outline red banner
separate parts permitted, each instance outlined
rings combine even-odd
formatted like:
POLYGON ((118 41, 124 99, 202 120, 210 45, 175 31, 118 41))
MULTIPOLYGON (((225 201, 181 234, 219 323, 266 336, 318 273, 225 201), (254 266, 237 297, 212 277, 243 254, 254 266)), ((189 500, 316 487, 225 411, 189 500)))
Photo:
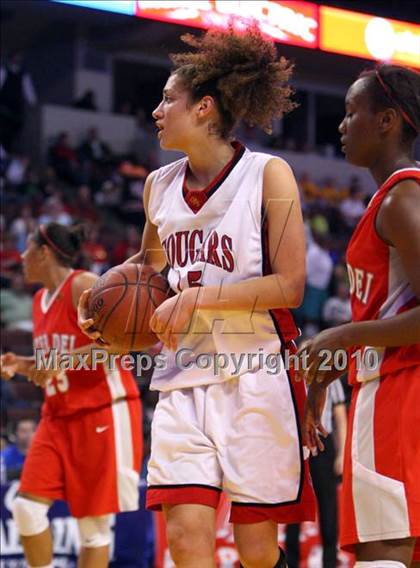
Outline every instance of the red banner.
POLYGON ((200 28, 212 28, 216 27, 225 28, 231 23, 235 29, 240 30, 245 28, 252 20, 256 21, 263 32, 276 41, 309 48, 318 48, 318 6, 309 2, 262 0, 255 2, 243 0, 164 0, 157 2, 153 0, 136 0, 135 15, 139 17, 168 22, 177 23, 200 28))

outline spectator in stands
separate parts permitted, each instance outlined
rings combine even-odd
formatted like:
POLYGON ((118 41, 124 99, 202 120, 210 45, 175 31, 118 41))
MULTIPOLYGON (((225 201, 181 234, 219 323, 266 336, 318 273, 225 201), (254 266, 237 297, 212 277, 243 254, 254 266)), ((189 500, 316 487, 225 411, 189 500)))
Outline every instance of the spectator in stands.
POLYGON ((13 186, 19 186, 24 182, 26 173, 30 162, 29 158, 25 156, 20 155, 12 156, 6 168, 6 182, 13 186))
POLYGON ((88 88, 82 96, 74 101, 73 107, 86 110, 94 111, 98 111, 96 100, 96 96, 93 90, 89 89, 88 88))
POLYGON ((19 330, 32 331, 32 295, 27 291, 22 273, 20 272, 13 272, 10 288, 1 288, 0 316, 1 324, 8 330, 19 330))
MULTIPOLYGON (((320 532, 323 549, 322 568, 336 568, 337 564, 337 482, 343 473, 343 458, 347 427, 347 415, 345 394, 341 382, 337 381, 328 386, 326 402, 321 420, 324 427, 328 434, 327 438, 323 438, 324 451, 315 456, 310 456, 309 461, 311 476, 318 503, 320 532)), ((299 568, 299 542, 300 524, 287 525, 286 532, 286 552, 288 568, 299 568)))
POLYGON ((24 113, 25 103, 34 106, 37 104, 37 97, 30 74, 25 70, 24 63, 24 56, 22 51, 14 51, 6 61, 0 68, 0 117, 2 124, 0 142, 7 153, 11 152, 16 139, 22 129, 24 122, 24 113))
POLYGON ((330 205, 334 205, 340 201, 341 197, 341 193, 338 187, 336 180, 331 177, 326 177, 323 181, 320 191, 320 195, 324 203, 330 205))
POLYGON ((143 166, 136 166, 129 162, 124 162, 120 165, 119 172, 123 176, 124 184, 124 190, 121 211, 125 222, 131 224, 136 224, 141 227, 144 227, 145 219, 143 201, 144 182, 149 172, 143 166))
POLYGON ((97 128, 91 127, 88 131, 85 139, 79 147, 78 152, 79 157, 82 164, 87 162, 99 164, 99 165, 108 163, 112 156, 112 152, 110 146, 100 139, 97 128))
POLYGON ((299 187, 302 196, 305 203, 312 203, 317 200, 320 196, 320 190, 316 183, 312 180, 307 172, 304 172, 301 177, 299 181, 299 187))
POLYGON ((147 121, 145 111, 141 108, 136 111, 136 126, 132 144, 132 153, 135 158, 137 163, 141 165, 146 165, 149 169, 153 169, 155 167, 159 167, 157 156, 159 148, 158 140, 155 133, 155 129, 154 125, 147 121))
POLYGON ((10 481, 19 479, 20 475, 27 453, 29 449, 36 430, 36 422, 31 419, 22 419, 17 422, 15 434, 15 443, 7 446, 1 453, 1 460, 6 473, 6 480, 10 481))
POLYGON ((88 239, 83 243, 82 252, 84 259, 84 264, 91 271, 99 275, 105 272, 109 267, 108 253, 105 247, 103 246, 99 231, 97 226, 93 225, 90 229, 88 239))
POLYGON ((353 178, 352 182, 349 189, 349 195, 340 205, 340 212, 346 227, 352 231, 365 211, 364 199, 364 195, 361 189, 357 178, 353 178))
POLYGON ((21 256, 16 244, 16 240, 14 236, 7 232, 2 235, 2 238, 0 244, 0 254, 1 278, 2 286, 9 284, 10 280, 13 276, 13 271, 17 268, 21 266, 21 256))
POLYGON ((141 235, 137 226, 131 225, 127 225, 125 237, 123 240, 118 241, 114 248, 112 255, 112 265, 117 265, 122 263, 130 257, 134 255, 139 250, 141 242, 141 235))
POLYGON ((91 190, 89 186, 83 183, 77 190, 77 195, 75 200, 71 202, 70 210, 72 217, 77 220, 84 221, 89 221, 95 223, 98 219, 98 213, 94 205, 91 194, 91 190))
POLYGON ((341 259, 338 260, 337 263, 334 268, 333 277, 334 282, 338 282, 343 281, 347 282, 348 278, 348 272, 345 263, 344 255, 342 255, 341 259))
POLYGON ((349 295, 349 288, 347 282, 343 281, 340 281, 337 286, 337 293, 328 299, 324 305, 323 312, 323 319, 327 327, 332 327, 351 321, 351 307, 349 295))
POLYGON ((30 199, 35 198, 40 196, 41 182, 40 178, 39 173, 30 163, 25 173, 25 177, 23 181, 22 192, 26 198, 30 199))
POLYGON ((75 150, 71 146, 68 132, 63 131, 59 134, 55 143, 49 148, 49 163, 55 171, 58 178, 73 184, 76 184, 80 183, 81 178, 79 170, 80 167, 75 150))
POLYGON ((26 241, 29 234, 35 230, 36 226, 36 221, 33 215, 31 206, 28 204, 23 206, 20 212, 20 216, 14 219, 10 227, 10 232, 15 239, 17 249, 21 253, 25 250, 26 246, 26 241))
POLYGON ((90 184, 93 189, 100 187, 102 183, 112 175, 114 164, 114 156, 109 145, 100 138, 98 131, 94 126, 88 130, 87 135, 78 148, 78 154, 82 169, 84 182, 90 184))
POLYGON ((330 232, 329 222, 325 214, 321 212, 318 207, 312 207, 312 214, 310 220, 310 224, 312 231, 319 235, 327 236, 330 232))
POLYGON ((74 221, 66 209, 63 202, 61 198, 58 194, 53 195, 46 200, 42 209, 42 212, 38 219, 38 224, 45 224, 51 222, 56 222, 63 225, 70 225, 74 221))
POLYGON ((312 231, 313 239, 307 243, 306 264, 307 272, 304 299, 301 307, 294 311, 297 323, 303 327, 303 336, 310 336, 316 333, 321 327, 322 312, 323 306, 328 296, 328 288, 333 272, 333 262, 327 249, 327 242, 325 236, 312 231))
POLYGON ((122 187, 112 180, 106 180, 102 185, 100 190, 95 195, 95 202, 98 206, 112 209, 121 204, 121 199, 122 187))

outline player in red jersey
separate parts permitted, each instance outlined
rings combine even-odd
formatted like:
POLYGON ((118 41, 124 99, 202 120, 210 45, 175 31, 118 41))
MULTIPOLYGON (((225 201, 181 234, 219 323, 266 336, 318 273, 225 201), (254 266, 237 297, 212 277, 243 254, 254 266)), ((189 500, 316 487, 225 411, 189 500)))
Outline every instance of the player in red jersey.
POLYGON ((52 539, 47 516, 48 509, 56 498, 67 501, 72 515, 77 518, 82 546, 78 568, 100 568, 108 565, 110 536, 109 515, 121 511, 137 510, 138 506, 138 489, 141 458, 141 412, 138 389, 130 372, 122 369, 118 360, 113 365, 102 362, 95 365, 93 360, 92 343, 78 328, 76 307, 81 293, 92 286, 97 276, 89 272, 71 269, 72 264, 79 251, 82 237, 76 228, 71 229, 56 223, 50 223, 40 228, 29 237, 27 247, 22 256, 25 277, 28 282, 40 282, 45 286, 35 294, 33 308, 33 337, 35 356, 27 358, 8 353, 1 357, 2 376, 9 380, 16 372, 45 387, 45 399, 40 423, 24 465, 18 494, 13 506, 13 515, 19 531, 29 567, 52 567, 52 539), (86 359, 74 359, 74 370, 60 371, 45 368, 36 357, 56 354, 60 357, 70 354, 85 354, 86 359))
POLYGON ((349 378, 353 391, 344 465, 341 545, 357 554, 356 568, 403 568, 413 561, 419 566, 416 545, 420 532, 420 343, 420 170, 412 155, 412 147, 420 128, 420 74, 412 70, 387 64, 363 73, 350 88, 346 97, 346 115, 339 128, 345 156, 352 164, 369 168, 379 187, 353 234, 347 250, 347 260, 351 291, 352 323, 324 331, 301 348, 308 353, 308 371, 300 373, 310 384, 305 424, 307 440, 312 449, 323 448, 318 433, 322 428, 319 421, 327 384, 340 374, 321 357, 320 350, 325 349, 333 354, 340 349, 347 349, 349 378))

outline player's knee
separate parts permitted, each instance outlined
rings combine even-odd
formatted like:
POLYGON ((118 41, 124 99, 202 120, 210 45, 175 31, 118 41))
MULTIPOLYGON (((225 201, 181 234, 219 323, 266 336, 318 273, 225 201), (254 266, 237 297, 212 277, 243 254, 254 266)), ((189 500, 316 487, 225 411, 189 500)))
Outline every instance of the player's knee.
POLYGON ((39 502, 18 495, 14 500, 12 506, 12 514, 20 535, 25 536, 31 536, 39 534, 45 531, 49 525, 47 514, 50 505, 39 502))
POLYGON ((96 548, 108 546, 111 542, 110 519, 109 515, 103 515, 105 516, 85 517, 78 519, 78 524, 81 541, 81 546, 87 548, 96 548))
POLYGON ((177 563, 194 558, 204 558, 214 556, 215 536, 213 530, 204 526, 190 525, 180 522, 176 523, 168 523, 166 529, 168 544, 174 562, 177 563))
POLYGON ((238 541, 236 543, 240 558, 241 564, 247 568, 272 568, 277 566, 279 551, 277 545, 274 546, 263 539, 260 540, 256 539, 251 539, 248 541, 244 540, 238 541))

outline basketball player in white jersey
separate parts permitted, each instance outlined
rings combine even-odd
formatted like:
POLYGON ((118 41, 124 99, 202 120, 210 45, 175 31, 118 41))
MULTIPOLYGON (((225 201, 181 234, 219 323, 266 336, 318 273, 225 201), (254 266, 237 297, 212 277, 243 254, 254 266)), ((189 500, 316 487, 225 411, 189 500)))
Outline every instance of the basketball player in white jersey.
MULTIPOLYGON (((301 305, 305 279, 305 254, 304 231, 297 187, 292 171, 284 161, 269 154, 252 152, 231 137, 233 128, 242 121, 269 130, 272 120, 293 108, 287 83, 292 70, 287 60, 278 57, 275 46, 253 28, 239 35, 233 32, 208 32, 203 38, 183 37, 193 52, 172 56, 175 67, 163 91, 163 99, 153 113, 162 149, 182 150, 187 156, 152 173, 145 184, 144 202, 147 219, 140 252, 128 262, 150 262, 158 271, 169 265, 168 281, 176 295, 157 308, 150 324, 163 343, 168 367, 154 372, 151 388, 161 391, 152 426, 152 449, 148 475, 148 508, 164 511, 171 555, 178 568, 210 568, 215 566, 215 513, 222 490, 232 501, 231 519, 242 565, 248 568, 286 567, 283 551, 279 551, 277 524, 306 521, 314 518, 314 501, 301 442, 299 418, 306 394, 301 384, 294 382, 285 366, 285 350, 293 351, 297 331, 288 309, 301 305), (267 355, 277 361, 279 368, 269 368, 267 355)), ((87 331, 94 321, 85 319, 85 296, 81 305, 79 323, 87 331)))

